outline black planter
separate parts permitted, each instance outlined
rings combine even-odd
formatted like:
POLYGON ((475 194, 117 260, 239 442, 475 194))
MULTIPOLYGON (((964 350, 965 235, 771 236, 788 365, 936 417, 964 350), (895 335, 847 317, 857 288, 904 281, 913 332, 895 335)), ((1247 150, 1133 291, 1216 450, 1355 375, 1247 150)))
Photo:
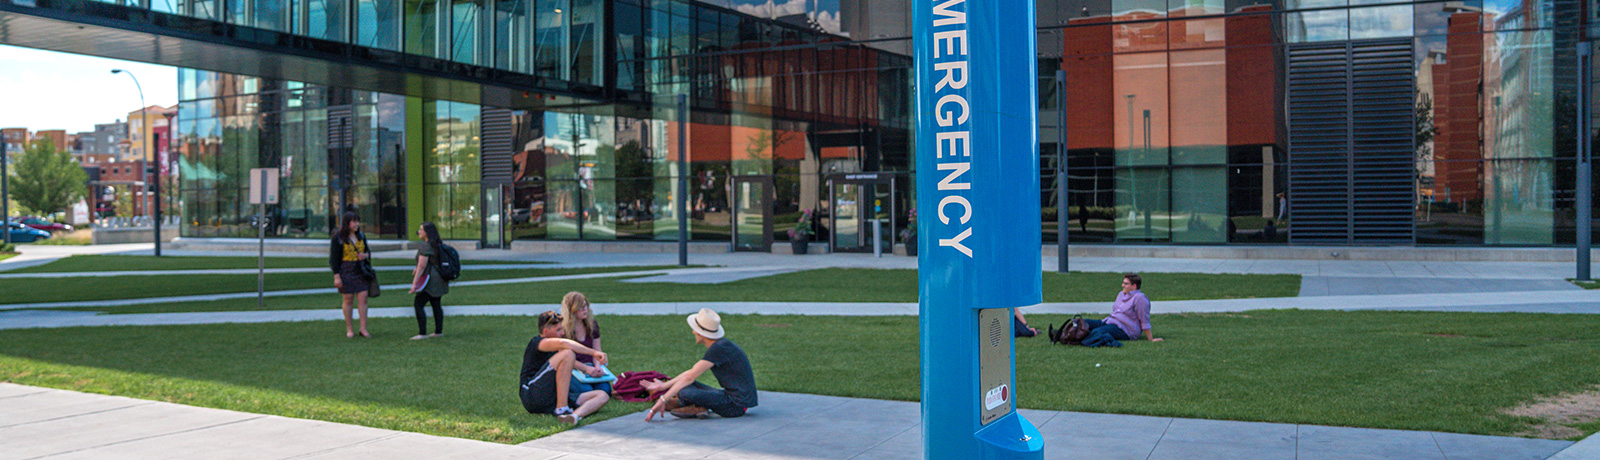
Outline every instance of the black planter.
POLYGON ((791 241, 792 253, 796 255, 803 255, 807 254, 809 245, 809 235, 799 234, 792 238, 791 241))
POLYGON ((917 243, 913 237, 912 239, 907 241, 904 245, 906 255, 912 257, 916 257, 918 253, 917 250, 917 243))

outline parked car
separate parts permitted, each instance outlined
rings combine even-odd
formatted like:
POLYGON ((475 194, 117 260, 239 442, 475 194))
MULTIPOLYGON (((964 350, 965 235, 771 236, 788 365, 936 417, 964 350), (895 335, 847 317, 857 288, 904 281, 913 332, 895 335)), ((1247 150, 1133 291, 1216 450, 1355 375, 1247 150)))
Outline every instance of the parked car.
POLYGON ((11 243, 29 243, 44 239, 50 238, 50 233, 46 231, 32 228, 20 223, 12 222, 6 223, 7 230, 10 234, 11 243))
POLYGON ((68 232, 75 230, 71 225, 52 222, 38 217, 25 216, 15 220, 31 228, 51 232, 59 231, 68 232))

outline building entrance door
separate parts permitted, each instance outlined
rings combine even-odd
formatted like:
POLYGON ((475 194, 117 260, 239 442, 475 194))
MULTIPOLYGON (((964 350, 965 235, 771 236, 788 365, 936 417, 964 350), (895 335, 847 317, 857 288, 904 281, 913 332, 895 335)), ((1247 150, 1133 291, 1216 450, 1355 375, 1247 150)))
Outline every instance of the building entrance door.
POLYGON ((873 243, 875 222, 878 228, 876 237, 881 241, 881 250, 886 253, 892 252, 895 241, 893 216, 897 215, 895 186, 896 176, 892 173, 849 173, 832 175, 829 179, 830 202, 832 209, 829 226, 831 250, 837 252, 869 253, 874 251, 873 243))
POLYGON ((732 235, 734 251, 770 252, 773 239, 772 205, 775 193, 771 176, 734 176, 732 185, 734 196, 732 235))
POLYGON ((509 225, 508 218, 509 214, 508 209, 510 200, 505 199, 513 195, 509 185, 496 186, 486 185, 482 188, 483 192, 482 203, 485 213, 483 217, 481 248, 507 248, 506 231, 509 225))

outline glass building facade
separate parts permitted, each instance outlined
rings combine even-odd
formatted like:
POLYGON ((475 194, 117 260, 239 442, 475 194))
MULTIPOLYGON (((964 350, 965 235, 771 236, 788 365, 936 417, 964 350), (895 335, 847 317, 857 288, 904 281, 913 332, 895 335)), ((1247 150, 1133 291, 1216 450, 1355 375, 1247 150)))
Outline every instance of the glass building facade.
MULTIPOLYGON (((807 209, 817 213, 814 231, 837 251, 870 250, 872 221, 882 221, 887 244, 912 222, 912 75, 909 0, 147 0, 135 7, 537 77, 552 90, 507 103, 456 88, 462 97, 393 94, 193 70, 180 74, 180 168, 185 236, 247 236, 253 209, 244 197, 243 173, 254 167, 280 167, 284 201, 266 211, 272 236, 323 238, 341 209, 356 209, 383 238, 408 238, 418 221, 437 221, 447 237, 504 246, 518 240, 676 240, 678 215, 688 215, 697 241, 729 241, 736 250, 769 250, 807 209), (677 204, 676 180, 689 181, 688 207, 677 204), (686 123, 680 123, 679 95, 687 100, 686 123), (593 88, 582 98, 562 89, 593 88)), ((1582 0, 1425 1, 1337 0, 1038 0, 1042 241, 1056 241, 1057 213, 1067 213, 1069 240, 1082 243, 1229 245, 1313 244, 1540 246, 1572 244, 1576 206, 1593 206, 1593 197, 1574 197, 1578 76, 1576 48, 1595 6, 1582 0)))

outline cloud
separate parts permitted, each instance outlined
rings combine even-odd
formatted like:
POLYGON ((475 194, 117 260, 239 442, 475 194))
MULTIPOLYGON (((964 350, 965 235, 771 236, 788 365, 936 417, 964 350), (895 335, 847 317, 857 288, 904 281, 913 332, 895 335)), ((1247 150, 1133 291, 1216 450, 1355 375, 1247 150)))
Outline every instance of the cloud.
POLYGON ((93 125, 127 118, 127 113, 138 110, 140 101, 133 81, 124 75, 113 75, 109 71, 114 68, 126 69, 138 77, 147 104, 169 106, 177 102, 176 68, 118 60, 0 45, 0 61, 8 64, 0 68, 0 88, 6 88, 5 110, 0 110, 0 127, 25 127, 31 130, 64 129, 71 133, 93 130, 93 125))

